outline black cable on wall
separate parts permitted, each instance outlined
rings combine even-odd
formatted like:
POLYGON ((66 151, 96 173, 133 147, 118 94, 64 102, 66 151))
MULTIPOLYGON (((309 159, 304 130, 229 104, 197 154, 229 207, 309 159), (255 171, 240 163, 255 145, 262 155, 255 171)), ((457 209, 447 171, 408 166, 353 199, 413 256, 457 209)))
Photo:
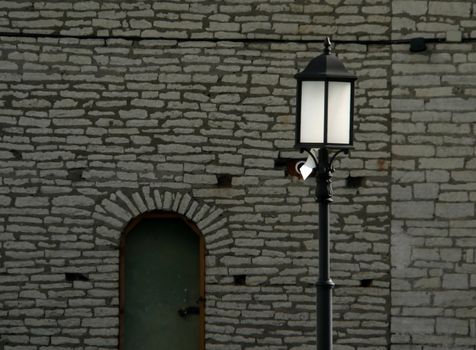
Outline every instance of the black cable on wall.
MULTIPOLYGON (((279 39, 267 38, 186 38, 160 37, 145 37, 133 35, 113 35, 109 36, 99 35, 76 35, 53 33, 47 34, 43 33, 7 32, 0 32, 0 36, 5 37, 43 38, 66 39, 91 40, 97 39, 102 40, 118 40, 137 41, 160 40, 170 40, 180 42, 231 42, 254 43, 301 43, 305 44, 312 43, 322 43, 325 38, 305 39, 289 39, 283 38, 279 39)), ((408 39, 368 40, 347 40, 333 39, 332 42, 336 44, 354 44, 367 45, 386 46, 404 44, 410 44, 413 38, 408 39)), ((476 38, 471 37, 463 38, 461 42, 453 41, 447 41, 441 38, 422 38, 427 43, 437 43, 458 44, 468 42, 476 42, 476 38)))

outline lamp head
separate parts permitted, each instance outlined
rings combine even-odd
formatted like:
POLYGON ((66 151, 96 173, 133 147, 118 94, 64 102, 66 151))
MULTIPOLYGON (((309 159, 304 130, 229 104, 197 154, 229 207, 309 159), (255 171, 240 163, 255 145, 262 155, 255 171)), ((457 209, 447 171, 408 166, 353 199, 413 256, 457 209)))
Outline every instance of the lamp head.
POLYGON ((337 149, 352 148, 353 138, 354 81, 358 78, 348 71, 335 55, 331 53, 331 44, 329 38, 325 38, 324 53, 311 60, 303 71, 295 75, 297 82, 297 100, 296 111, 297 115, 296 126, 296 148, 333 148, 337 149))

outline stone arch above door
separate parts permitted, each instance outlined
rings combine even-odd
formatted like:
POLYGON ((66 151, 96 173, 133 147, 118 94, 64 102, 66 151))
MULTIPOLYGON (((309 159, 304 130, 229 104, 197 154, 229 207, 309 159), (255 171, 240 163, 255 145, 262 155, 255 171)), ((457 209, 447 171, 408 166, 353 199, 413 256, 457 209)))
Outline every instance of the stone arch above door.
POLYGON ((96 206, 92 217, 102 224, 96 225, 97 241, 98 244, 119 246, 122 232, 128 223, 134 218, 144 213, 156 211, 169 211, 182 215, 196 224, 204 237, 207 250, 215 248, 222 248, 231 244, 232 240, 227 225, 226 217, 223 217, 223 211, 217 208, 195 200, 190 194, 177 192, 165 191, 145 186, 138 190, 131 192, 126 192, 119 190, 113 193, 107 198, 103 199, 101 203, 96 206))

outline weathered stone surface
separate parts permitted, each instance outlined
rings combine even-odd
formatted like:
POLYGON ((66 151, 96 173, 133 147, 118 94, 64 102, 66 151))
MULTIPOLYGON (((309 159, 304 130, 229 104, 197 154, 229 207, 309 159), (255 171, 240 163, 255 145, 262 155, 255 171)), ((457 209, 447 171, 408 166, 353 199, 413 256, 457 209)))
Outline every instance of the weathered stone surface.
POLYGON ((302 157, 294 148, 295 73, 322 49, 313 40, 328 35, 342 42, 335 49, 350 70, 356 73, 355 148, 350 157, 337 157, 331 223, 332 275, 340 288, 335 289, 336 346, 347 350, 384 348, 429 350, 433 345, 466 350, 474 346, 476 301, 470 289, 476 286, 474 250, 475 152, 474 124, 476 61, 473 42, 427 43, 427 52, 409 53, 407 44, 382 45, 364 44, 351 40, 384 40, 414 37, 444 38, 453 31, 474 37, 473 4, 470 0, 448 1, 397 0, 329 1, 313 4, 292 2, 199 3, 192 1, 103 1, 0 1, 0 24, 5 31, 35 32, 39 37, 2 37, 0 64, 1 117, 0 154, 0 240, 2 316, 9 321, 2 333, 11 348, 65 347, 117 348, 120 234, 129 221, 141 213, 159 210, 176 211, 197 224, 206 238, 207 349, 270 349, 315 348, 315 303, 317 208, 313 198, 314 181, 301 182, 287 174, 277 160, 302 157), (86 273, 89 281, 65 281, 65 271, 86 273), (105 37, 101 39, 40 37, 42 33, 105 37), (104 39, 110 35, 147 37, 151 40, 104 39), (234 285, 235 275, 247 275, 243 286, 234 285))
POLYGON ((434 202, 428 201, 410 201, 406 202, 394 202, 392 205, 392 212, 395 218, 416 219, 428 219, 433 218, 435 211, 435 206, 434 202))
MULTIPOLYGON (((463 318, 456 316, 454 310, 462 305, 474 305, 474 300, 469 294, 471 272, 459 270, 458 263, 472 248, 469 238, 476 227, 469 218, 474 216, 474 206, 470 192, 474 182, 474 175, 470 172, 475 140, 464 111, 474 110, 475 96, 454 88, 472 81, 476 72, 468 61, 467 48, 456 40, 451 44, 435 45, 445 51, 433 52, 425 60, 422 56, 408 55, 404 47, 395 47, 393 54, 393 95, 399 102, 394 106, 403 111, 407 100, 412 109, 406 117, 404 113, 397 115, 401 118, 393 136, 398 145, 392 148, 399 161, 393 163, 392 179, 402 184, 394 189, 412 184, 412 195, 407 192, 393 196, 392 214, 395 228, 399 234, 392 241, 392 265, 396 269, 392 283, 392 303, 396 301, 412 303, 410 299, 402 299, 402 295, 411 295, 420 291, 429 297, 427 310, 434 311, 429 313, 419 305, 413 305, 414 311, 409 308, 394 308, 392 312, 393 347, 427 347, 429 343, 458 348, 468 340, 468 314, 463 318), (454 231, 463 247, 451 239, 453 225, 469 228, 454 231), (400 123, 410 119, 416 123, 415 128, 406 128, 400 123), (432 76, 425 72, 433 66, 440 73, 432 76), (416 96, 427 101, 422 105, 414 101, 416 96), (436 317, 436 323, 431 324, 425 316, 436 317), (454 340, 455 335, 466 341, 460 342, 454 340)), ((472 11, 470 1, 437 1, 400 0, 391 2, 394 12, 392 36, 396 39, 406 37, 408 32, 441 33, 443 38, 449 32, 469 29, 466 19, 472 11)), ((474 268, 474 259, 470 258, 469 269, 474 268)))

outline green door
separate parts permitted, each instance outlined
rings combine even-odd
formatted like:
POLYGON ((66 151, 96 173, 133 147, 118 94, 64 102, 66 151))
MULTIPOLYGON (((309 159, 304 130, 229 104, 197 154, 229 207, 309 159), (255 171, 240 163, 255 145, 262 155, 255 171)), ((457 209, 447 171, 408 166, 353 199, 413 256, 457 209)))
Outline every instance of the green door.
POLYGON ((201 241, 197 233, 181 219, 176 218, 143 219, 128 232, 123 243, 123 252, 122 311, 121 350, 197 350, 202 349, 203 337, 202 333, 203 309, 202 266, 201 241))

